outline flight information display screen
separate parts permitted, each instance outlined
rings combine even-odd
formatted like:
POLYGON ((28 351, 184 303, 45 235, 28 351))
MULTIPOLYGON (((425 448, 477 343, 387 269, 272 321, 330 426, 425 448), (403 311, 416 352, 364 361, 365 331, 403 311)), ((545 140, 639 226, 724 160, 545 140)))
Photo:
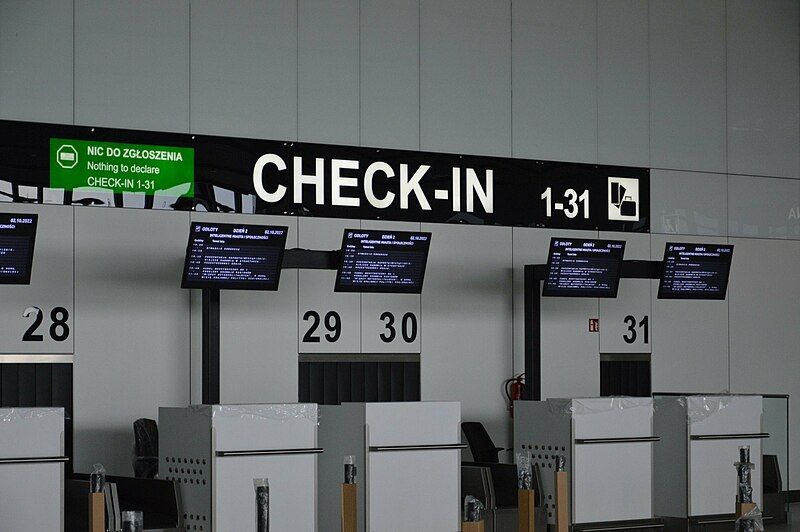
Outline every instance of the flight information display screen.
POLYGON ((0 284, 30 284, 32 265, 36 232, 38 216, 34 214, 0 213, 0 284))
POLYGON ((341 254, 336 280, 335 291, 344 292, 417 293, 421 293, 432 234, 424 232, 386 231, 345 229, 341 254))
POLYGON ((197 222, 193 222, 191 226, 184 268, 182 288, 242 289, 259 290, 277 290, 279 281, 288 228, 281 226, 270 226, 197 222))
POLYGON ((667 243, 665 247, 662 276, 659 284, 658 299, 713 299, 724 300, 726 295, 733 250, 733 245, 709 244, 667 243))
POLYGON ((545 280, 542 295, 560 297, 616 297, 618 288, 625 246, 625 241, 552 238, 550 245, 547 268, 547 276, 545 280))

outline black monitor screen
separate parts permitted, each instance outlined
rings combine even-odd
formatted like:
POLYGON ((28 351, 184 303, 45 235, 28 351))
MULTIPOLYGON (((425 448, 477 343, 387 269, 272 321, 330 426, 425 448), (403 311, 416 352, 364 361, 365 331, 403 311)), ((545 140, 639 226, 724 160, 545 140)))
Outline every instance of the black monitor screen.
POLYGON ((184 267, 182 288, 277 290, 288 228, 280 226, 268 226, 203 222, 192 222, 184 267))
POLYGON ((725 299, 733 251, 733 245, 674 243, 667 243, 665 248, 663 264, 663 273, 659 284, 658 299, 725 299))
POLYGON ((0 213, 0 284, 30 284, 33 257, 37 223, 37 214, 30 214, 0 213))
POLYGON ((618 288, 625 246, 625 241, 571 239, 567 238, 552 238, 550 246, 547 269, 547 276, 544 282, 542 296, 575 297, 616 297, 618 288))
POLYGON ((421 293, 431 238, 431 233, 417 232, 346 229, 344 233, 341 256, 336 279, 335 291, 346 292, 417 293, 421 293))

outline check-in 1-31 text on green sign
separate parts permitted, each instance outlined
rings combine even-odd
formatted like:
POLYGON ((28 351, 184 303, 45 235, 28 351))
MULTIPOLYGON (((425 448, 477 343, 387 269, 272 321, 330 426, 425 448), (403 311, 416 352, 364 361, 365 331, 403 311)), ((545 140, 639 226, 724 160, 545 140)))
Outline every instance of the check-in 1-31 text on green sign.
POLYGON ((67 190, 88 189, 133 193, 156 194, 174 197, 194 197, 194 148, 120 143, 50 138, 50 187, 67 190))

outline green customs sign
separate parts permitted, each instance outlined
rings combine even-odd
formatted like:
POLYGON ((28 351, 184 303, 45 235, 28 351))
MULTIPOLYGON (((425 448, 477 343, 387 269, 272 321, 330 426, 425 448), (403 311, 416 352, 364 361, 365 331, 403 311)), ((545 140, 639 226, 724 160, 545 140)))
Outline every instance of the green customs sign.
POLYGON ((171 196, 194 197, 194 148, 50 138, 50 187, 64 190, 87 189, 101 189, 116 192, 141 193, 152 195, 157 192, 164 192, 171 196))

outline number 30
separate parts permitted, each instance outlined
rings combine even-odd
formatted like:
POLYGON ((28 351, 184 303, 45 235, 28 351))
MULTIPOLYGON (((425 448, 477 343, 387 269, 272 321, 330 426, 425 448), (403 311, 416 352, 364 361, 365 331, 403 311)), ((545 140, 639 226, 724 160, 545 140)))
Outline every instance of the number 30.
MULTIPOLYGON (((417 319, 415 314, 408 312, 403 315, 401 322, 401 336, 406 343, 411 343, 415 341, 417 334, 417 319)), ((380 316, 380 320, 383 321, 386 331, 380 334, 381 340, 386 343, 391 343, 396 338, 395 321, 395 317, 391 312, 385 311, 380 316)))

